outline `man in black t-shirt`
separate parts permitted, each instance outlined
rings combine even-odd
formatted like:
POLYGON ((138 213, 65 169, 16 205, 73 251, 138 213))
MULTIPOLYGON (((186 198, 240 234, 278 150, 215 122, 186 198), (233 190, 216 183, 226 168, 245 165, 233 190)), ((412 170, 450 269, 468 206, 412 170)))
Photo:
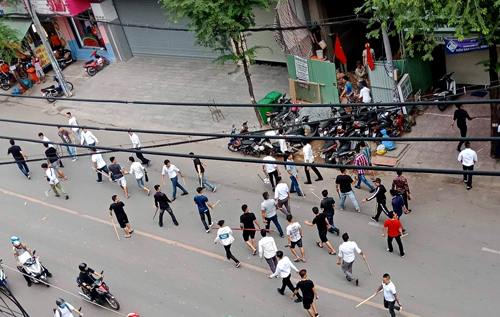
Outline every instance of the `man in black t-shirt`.
MULTIPOLYGON (((470 121, 471 120, 475 118, 476 117, 470 117, 468 113, 464 108, 464 104, 456 104, 457 110, 455 110, 453 119, 451 124, 451 128, 452 130, 455 123, 456 122, 461 134, 461 137, 466 137, 467 133, 467 128, 466 119, 470 121)), ((462 144, 466 141, 460 141, 457 147, 457 151, 461 152, 461 148, 462 144)))
POLYGON ((334 211, 335 201, 332 197, 328 197, 328 192, 326 189, 322 191, 323 200, 321 201, 320 206, 323 210, 323 214, 326 216, 331 227, 329 230, 332 233, 336 233, 338 237, 339 235, 339 229, 335 227, 333 219, 334 215, 334 211))
POLYGON ((48 165, 54 169, 55 170, 56 170, 60 178, 64 178, 62 179, 67 180, 67 178, 60 168, 62 167, 59 163, 59 156, 56 148, 49 145, 49 143, 43 143, 44 146, 46 150, 45 149, 45 154, 49 164, 48 165))
POLYGON ((28 157, 25 155, 20 146, 16 145, 15 146, 15 142, 12 138, 10 141, 11 146, 8 150, 8 154, 12 154, 13 157, 22 173, 29 179, 31 179, 30 172, 29 168, 25 161, 28 157))
POLYGON ((199 158, 195 157, 193 152, 188 153, 192 156, 192 161, 193 159, 195 169, 198 174, 198 176, 200 183, 200 187, 203 187, 204 190, 206 185, 207 186, 214 192, 216 191, 216 187, 209 183, 204 177, 204 173, 205 171, 204 167, 206 166, 199 158))
POLYGON ((357 212, 360 212, 360 208, 358 203, 355 197, 354 191, 352 189, 351 185, 355 184, 356 181, 351 178, 351 176, 347 175, 347 170, 344 168, 340 168, 341 175, 338 175, 336 179, 336 190, 340 196, 340 209, 344 211, 346 197, 349 197, 355 208, 357 212))
POLYGON ((81 263, 79 266, 80 272, 78 278, 79 283, 84 287, 90 292, 91 300, 92 301, 94 301, 96 296, 96 292, 95 288, 91 288, 96 279, 91 275, 95 275, 101 278, 104 278, 104 276, 94 271, 92 268, 88 267, 86 263, 81 263))
POLYGON ((300 289, 301 293, 302 291, 303 301, 302 299, 304 309, 306 309, 311 317, 319 316, 318 311, 314 302, 314 299, 319 299, 315 287, 314 283, 310 280, 307 279, 307 272, 305 268, 299 271, 301 279, 297 284, 294 292, 291 297, 292 300, 298 293, 300 289))
POLYGON ((330 251, 329 252, 330 255, 335 255, 336 252, 329 242, 327 236, 327 230, 332 228, 325 214, 323 213, 319 213, 318 207, 313 207, 312 210, 315 216, 312 222, 305 221, 305 224, 309 226, 317 225, 318 233, 320 238, 320 242, 316 242, 318 247, 323 248, 323 243, 325 243, 330 251))
POLYGON ((134 229, 131 229, 128 218, 124 210, 124 203, 120 201, 120 200, 117 195, 113 195, 112 198, 113 203, 111 204, 109 208, 110 217, 112 220, 113 211, 114 211, 117 221, 118 222, 120 226, 125 232, 126 233, 125 238, 130 238, 132 233, 134 232, 134 229))
POLYGON ((258 221, 254 213, 250 213, 248 207, 245 203, 241 208, 244 213, 240 217, 240 226, 243 230, 243 238, 245 242, 252 250, 254 256, 257 252, 255 240, 255 229, 254 222, 260 231, 261 228, 258 221), (251 230, 244 230, 249 229, 251 230))

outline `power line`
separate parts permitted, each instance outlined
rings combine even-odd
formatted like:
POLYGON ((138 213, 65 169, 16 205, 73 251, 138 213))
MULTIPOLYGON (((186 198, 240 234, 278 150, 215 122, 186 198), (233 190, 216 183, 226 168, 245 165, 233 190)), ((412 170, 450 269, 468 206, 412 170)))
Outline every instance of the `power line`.
MULTIPOLYGON (((315 163, 311 164, 298 162, 273 161, 273 164, 280 165, 291 165, 307 167, 308 166, 312 166, 331 169, 342 168, 350 170, 359 169, 381 171, 398 171, 414 173, 427 173, 434 174, 457 175, 496 176, 500 176, 500 172, 488 171, 474 171, 434 169, 414 168, 385 167, 381 166, 367 166, 345 165, 335 164, 315 163)), ((254 159, 236 158, 216 156, 199 155, 197 154, 193 155, 181 153, 172 153, 131 149, 115 148, 111 147, 80 145, 73 144, 70 146, 89 149, 93 148, 106 151, 133 153, 141 153, 145 154, 185 158, 197 158, 209 160, 230 162, 251 163, 261 165, 266 161, 254 159)), ((10 136, 0 136, 0 139, 13 139, 19 141, 35 143, 48 143, 41 140, 18 138, 10 136)), ((15 161, 10 162, 1 162, 0 165, 8 165, 18 163, 15 161)), ((65 143, 50 142, 51 144, 64 146, 68 145, 65 143)))

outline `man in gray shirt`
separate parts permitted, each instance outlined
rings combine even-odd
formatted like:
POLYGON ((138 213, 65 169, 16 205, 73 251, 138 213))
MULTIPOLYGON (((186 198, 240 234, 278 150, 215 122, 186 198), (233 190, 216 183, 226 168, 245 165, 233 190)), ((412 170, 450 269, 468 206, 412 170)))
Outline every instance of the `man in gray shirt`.
POLYGON ((270 228, 271 221, 274 223, 279 233, 281 238, 284 238, 284 234, 280 225, 278 221, 278 219, 276 211, 276 204, 275 200, 269 197, 269 193, 264 191, 263 196, 264 200, 261 204, 261 206, 263 221, 266 225, 266 229, 270 228))

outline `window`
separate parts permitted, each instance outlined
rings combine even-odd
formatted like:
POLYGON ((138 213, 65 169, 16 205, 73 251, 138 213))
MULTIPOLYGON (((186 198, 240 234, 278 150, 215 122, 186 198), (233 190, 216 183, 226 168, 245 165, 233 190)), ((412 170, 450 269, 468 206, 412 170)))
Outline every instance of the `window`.
POLYGON ((89 21, 89 19, 95 20, 92 10, 88 9, 89 10, 84 11, 74 18, 68 18, 69 20, 76 38, 81 48, 91 48, 89 49, 101 48, 106 49, 102 36, 99 29, 98 25, 94 22, 89 21))

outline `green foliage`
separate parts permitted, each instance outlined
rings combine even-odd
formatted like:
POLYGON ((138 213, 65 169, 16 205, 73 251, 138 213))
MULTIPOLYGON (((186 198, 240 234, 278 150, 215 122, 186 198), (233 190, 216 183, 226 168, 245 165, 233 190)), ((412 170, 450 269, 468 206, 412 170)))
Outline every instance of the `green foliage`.
POLYGON ((9 65, 17 56, 17 51, 21 48, 18 37, 18 31, 12 29, 5 24, 4 24, 2 19, 0 19, 0 50, 1 54, 0 58, 4 59, 9 65))

